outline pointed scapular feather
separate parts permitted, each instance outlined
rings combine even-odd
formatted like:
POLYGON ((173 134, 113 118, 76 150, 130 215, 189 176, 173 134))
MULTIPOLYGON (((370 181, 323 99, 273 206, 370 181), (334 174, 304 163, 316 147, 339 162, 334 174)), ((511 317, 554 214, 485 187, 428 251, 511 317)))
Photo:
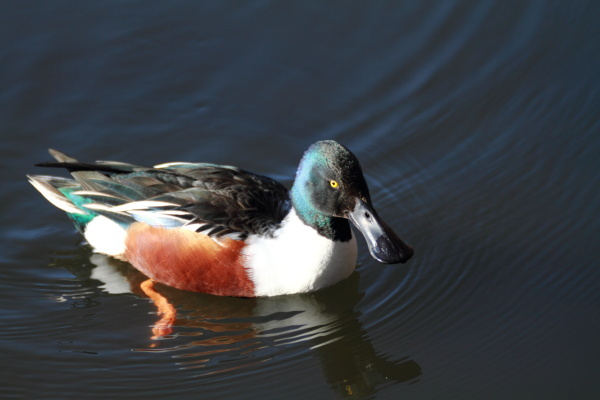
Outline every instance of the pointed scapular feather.
POLYGON ((78 190, 71 193, 79 196, 92 197, 113 198, 115 199, 124 200, 126 200, 121 197, 119 197, 101 192, 93 191, 78 190))
POLYGON ((117 223, 125 228, 136 221, 131 215, 125 213, 113 212, 110 207, 99 204, 92 203, 84 206, 86 208, 93 210, 94 213, 105 217, 117 223))
POLYGON ((100 191, 103 187, 97 184, 98 181, 110 181, 110 179, 104 175, 98 172, 94 171, 77 171, 70 173, 80 185, 83 190, 96 191, 100 191))
POLYGON ((114 196, 124 198, 130 201, 142 201, 145 197, 142 188, 135 187, 135 184, 127 185, 111 180, 98 180, 94 178, 87 181, 90 186, 93 187, 93 191, 106 192, 114 196))
POLYGON ((175 216, 179 215, 180 216, 184 216, 192 218, 194 218, 194 215, 186 211, 180 210, 165 210, 160 212, 163 214, 166 214, 175 216))
POLYGON ((115 175, 111 177, 114 181, 118 182, 126 186, 129 186, 149 195, 155 195, 167 192, 178 191, 188 187, 191 187, 193 183, 193 179, 185 176, 180 176, 172 173, 168 173, 153 171, 146 171, 142 172, 137 172, 126 174, 115 175))
POLYGON ((128 200, 118 197, 104 193, 95 192, 91 191, 75 191, 70 194, 77 196, 79 196, 92 201, 110 206, 118 206, 128 202, 128 200))
POLYGON ((159 180, 154 177, 150 176, 139 175, 139 176, 126 177, 128 182, 132 182, 145 187, 149 187, 157 185, 164 184, 163 182, 159 180))
POLYGON ((115 208, 104 204, 96 203, 91 203, 89 204, 84 205, 84 207, 94 211, 104 211, 116 213, 120 212, 113 209, 115 208))
POLYGON ((166 183, 154 177, 145 175, 133 176, 128 175, 124 178, 118 177, 113 178, 120 184, 136 191, 142 198, 147 198, 159 195, 164 193, 168 193, 182 190, 181 186, 170 183, 166 183))
MULTIPOLYGON (((189 204, 196 202, 203 197, 195 193, 200 189, 195 188, 191 189, 181 190, 176 192, 172 192, 153 197, 153 200, 174 202, 182 205, 189 204)), ((205 197, 206 198, 210 196, 209 192, 205 197)))
POLYGON ((96 163, 97 164, 104 166, 113 167, 117 169, 122 170, 125 172, 144 171, 148 169, 147 167, 140 166, 128 163, 115 161, 103 160, 97 160, 96 163))
POLYGON ((160 164, 154 166, 154 168, 159 169, 191 169, 212 167, 213 168, 238 169, 237 167, 226 165, 222 165, 211 163, 203 163, 181 162, 169 162, 160 164))
POLYGON ((179 206, 177 204, 166 202, 158 201, 146 200, 144 201, 139 201, 127 203, 116 207, 112 207, 112 210, 116 212, 126 212, 142 210, 146 210, 154 208, 179 206))
POLYGON ((201 227, 207 224, 197 223, 188 223, 181 227, 183 228, 191 231, 200 232, 201 227))
POLYGON ((85 212, 76 207, 73 203, 56 188, 51 182, 59 182, 64 185, 61 187, 67 187, 68 182, 75 183, 69 179, 41 176, 32 176, 28 175, 29 181, 50 203, 68 213, 75 214, 85 214, 85 212))
POLYGON ((72 179, 61 177, 45 175, 27 175, 28 179, 33 179, 45 182, 58 189, 65 188, 75 188, 80 187, 78 183, 72 179))
POLYGON ((187 221, 179 218, 150 211, 139 211, 134 210, 127 212, 137 221, 142 222, 152 226, 160 226, 166 228, 173 228, 182 227, 187 221))

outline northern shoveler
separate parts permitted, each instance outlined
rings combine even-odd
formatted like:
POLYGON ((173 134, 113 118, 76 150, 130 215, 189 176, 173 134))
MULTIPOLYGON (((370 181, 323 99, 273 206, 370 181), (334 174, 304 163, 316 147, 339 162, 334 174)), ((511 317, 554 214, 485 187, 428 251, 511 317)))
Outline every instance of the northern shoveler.
POLYGON ((356 156, 338 142, 328 140, 315 143, 306 151, 300 163, 291 191, 275 180, 234 167, 207 163, 168 163, 149 168, 125 163, 106 161, 84 163, 55 150, 49 152, 57 161, 37 165, 45 167, 61 167, 67 169, 76 180, 50 176, 28 176, 30 182, 52 204, 65 211, 95 251, 127 261, 154 281, 185 290, 240 297, 270 296, 314 291, 334 284, 348 277, 356 267, 357 246, 349 221, 364 235, 372 256, 381 263, 404 263, 413 255, 413 249, 401 240, 379 217, 372 206, 368 188, 356 156))

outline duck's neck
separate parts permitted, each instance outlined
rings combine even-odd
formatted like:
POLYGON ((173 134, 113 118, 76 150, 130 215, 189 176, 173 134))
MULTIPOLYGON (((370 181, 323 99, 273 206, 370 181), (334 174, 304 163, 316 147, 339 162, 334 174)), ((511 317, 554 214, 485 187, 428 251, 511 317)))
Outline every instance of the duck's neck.
POLYGON ((316 230, 317 233, 322 236, 334 241, 347 242, 353 237, 348 219, 334 217, 326 215, 314 208, 310 202, 306 193, 303 193, 294 186, 291 191, 292 206, 296 212, 300 220, 305 224, 316 230))

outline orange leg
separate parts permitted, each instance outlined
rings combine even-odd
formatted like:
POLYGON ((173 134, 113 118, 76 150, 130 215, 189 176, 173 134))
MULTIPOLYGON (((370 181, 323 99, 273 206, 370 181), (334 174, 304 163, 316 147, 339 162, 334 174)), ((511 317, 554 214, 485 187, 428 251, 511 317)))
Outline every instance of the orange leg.
POLYGON ((176 319, 176 310, 168 301, 168 300, 154 289, 154 280, 149 279, 141 283, 140 287, 144 292, 155 304, 158 310, 158 315, 162 317, 154 326, 152 329, 153 334, 152 339, 157 339, 172 332, 172 326, 176 319))

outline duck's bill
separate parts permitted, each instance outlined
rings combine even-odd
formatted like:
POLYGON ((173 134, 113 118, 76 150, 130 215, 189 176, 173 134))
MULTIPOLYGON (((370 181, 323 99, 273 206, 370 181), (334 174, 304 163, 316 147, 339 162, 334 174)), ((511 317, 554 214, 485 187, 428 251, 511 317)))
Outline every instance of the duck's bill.
POLYGON ((382 263, 392 264, 399 263, 405 263, 413 256, 414 252, 413 248, 401 240, 379 217, 371 206, 363 201, 357 198, 354 210, 348 214, 350 221, 358 228, 365 238, 370 252, 373 258, 382 263))

